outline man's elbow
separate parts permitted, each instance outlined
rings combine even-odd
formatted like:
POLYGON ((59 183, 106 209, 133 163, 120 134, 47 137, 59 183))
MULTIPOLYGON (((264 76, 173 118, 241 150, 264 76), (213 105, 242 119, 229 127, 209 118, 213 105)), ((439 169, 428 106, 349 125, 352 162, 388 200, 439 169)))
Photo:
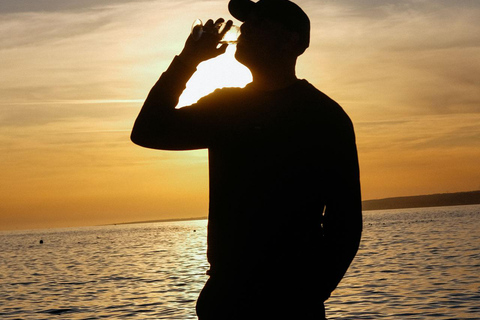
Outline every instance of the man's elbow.
POLYGON ((144 146, 143 145, 141 141, 136 134, 132 131, 131 135, 130 136, 130 140, 135 144, 140 146, 144 146))
POLYGON ((139 146, 152 149, 163 150, 187 150, 177 145, 176 146, 176 141, 172 139, 169 135, 157 130, 155 131, 151 131, 138 128, 134 126, 130 136, 130 140, 135 144, 139 146))
POLYGON ((143 135, 138 132, 139 130, 135 127, 134 127, 130 135, 130 140, 135 144, 141 146, 145 146, 144 135, 143 135))
POLYGON ((135 144, 143 147, 150 148, 155 148, 153 139, 152 138, 153 135, 149 132, 141 129, 136 126, 133 127, 130 137, 130 140, 135 144))

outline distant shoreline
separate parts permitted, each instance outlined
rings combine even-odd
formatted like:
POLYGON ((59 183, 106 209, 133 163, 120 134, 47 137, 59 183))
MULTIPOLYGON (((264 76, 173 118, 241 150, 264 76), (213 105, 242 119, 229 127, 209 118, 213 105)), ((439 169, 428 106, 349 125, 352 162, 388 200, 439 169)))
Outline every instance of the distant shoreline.
POLYGON ((362 202, 363 207, 363 211, 398 209, 412 208, 431 207, 466 205, 480 204, 480 190, 476 191, 449 193, 447 193, 414 196, 396 197, 371 200, 366 200, 362 202))
MULTIPOLYGON (((363 211, 385 210, 394 209, 419 208, 426 207, 435 207, 480 204, 480 189, 478 191, 447 193, 413 196, 395 197, 379 199, 367 200, 362 201, 363 211)), ((131 224, 152 223, 164 222, 185 221, 204 220, 208 218, 206 215, 202 217, 177 218, 140 221, 115 223, 110 225, 120 225, 131 224)))

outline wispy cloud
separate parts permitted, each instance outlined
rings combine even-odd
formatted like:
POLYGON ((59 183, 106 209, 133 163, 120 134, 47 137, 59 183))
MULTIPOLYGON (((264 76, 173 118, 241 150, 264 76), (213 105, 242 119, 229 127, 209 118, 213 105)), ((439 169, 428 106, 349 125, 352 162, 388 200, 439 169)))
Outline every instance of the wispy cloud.
POLYGON ((314 73, 311 68, 305 68, 307 77, 312 78, 335 97, 343 101, 376 101, 370 108, 375 109, 377 115, 384 113, 407 115, 411 113, 425 114, 434 113, 480 112, 480 78, 477 76, 480 72, 480 4, 474 1, 451 2, 445 1, 321 1, 319 5, 308 2, 314 28, 311 52, 303 62, 309 66, 316 62, 319 66, 314 73))
POLYGON ((12 15, 2 16, 0 23, 0 32, 8 36, 0 38, 0 49, 18 48, 20 46, 34 46, 70 38, 89 33, 95 32, 112 22, 113 16, 105 9, 101 10, 92 10, 77 12, 30 12, 12 15))
POLYGON ((14 1, 4 1, 0 2, 0 14, 22 13, 29 12, 55 12, 78 11, 99 7, 103 7, 111 5, 116 5, 126 3, 136 2, 137 4, 141 4, 143 2, 150 2, 156 0, 145 0, 141 1, 129 0, 77 0, 73 1, 53 0, 16 0, 14 1))
POLYGON ((457 115, 439 115, 417 116, 396 120, 386 121, 360 122, 356 123, 356 130, 362 152, 375 152, 380 150, 386 153, 390 153, 395 150, 400 150, 403 152, 408 152, 431 149, 443 150, 447 152, 451 148, 480 148, 480 126, 477 125, 480 121, 480 115, 470 114, 459 114, 457 115))
POLYGON ((145 96, 147 88, 180 50, 190 29, 191 24, 197 14, 203 17, 209 10, 218 6, 218 2, 211 2, 195 4, 196 13, 184 11, 193 1, 181 1, 173 3, 169 1, 150 1, 146 2, 130 1, 112 1, 110 7, 105 5, 85 8, 79 11, 60 11, 56 10, 20 13, 0 16, 0 33, 9 35, 0 39, 0 58, 2 65, 0 76, 1 99, 5 101, 27 99, 33 97, 37 100, 70 99, 136 99, 145 96))
POLYGON ((142 102, 133 100, 129 102, 125 101, 111 101, 99 102, 77 101, 69 102, 63 101, 58 101, 39 103, 24 103, 0 105, 1 114, 0 115, 0 123, 2 127, 17 127, 40 126, 38 125, 69 123, 77 121, 104 121, 100 124, 104 126, 111 122, 116 122, 123 119, 130 119, 129 123, 133 123, 133 120, 138 109, 142 102))

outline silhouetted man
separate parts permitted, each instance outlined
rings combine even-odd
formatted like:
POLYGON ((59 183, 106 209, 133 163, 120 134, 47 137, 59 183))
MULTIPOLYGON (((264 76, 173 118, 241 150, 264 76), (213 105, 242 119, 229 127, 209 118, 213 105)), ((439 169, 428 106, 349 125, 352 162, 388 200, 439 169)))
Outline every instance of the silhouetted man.
POLYGON ((295 74, 296 59, 309 46, 310 24, 308 17, 298 6, 286 0, 261 0, 256 3, 245 0, 231 0, 229 6, 231 14, 243 22, 235 57, 252 71, 253 81, 244 88, 221 88, 189 107, 175 109, 179 96, 199 63, 223 53, 227 45, 216 48, 222 35, 215 31, 215 25, 211 19, 205 24, 203 36, 197 41, 190 35, 184 48, 162 75, 149 94, 133 128, 132 140, 139 145, 155 149, 178 150, 208 148, 210 188, 208 239, 209 278, 197 301, 198 319, 324 319, 324 302, 340 281, 357 251, 362 227, 360 189, 357 154, 352 123, 340 106, 305 80, 298 80, 295 74))

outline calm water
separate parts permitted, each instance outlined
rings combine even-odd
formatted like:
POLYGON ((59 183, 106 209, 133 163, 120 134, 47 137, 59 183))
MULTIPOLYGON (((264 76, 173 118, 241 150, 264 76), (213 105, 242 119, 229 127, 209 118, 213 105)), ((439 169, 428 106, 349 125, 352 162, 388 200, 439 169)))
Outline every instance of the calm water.
MULTIPOLYGON (((208 267, 205 257, 206 237, 206 221, 187 221, 83 228, 12 232, 0 232, 0 319, 196 319, 194 308, 196 298, 207 278, 204 274, 208 267)), ((327 303, 327 318, 332 319, 480 319, 480 205, 457 207, 445 207, 366 212, 364 219, 365 228, 361 248, 347 275, 327 303)))

